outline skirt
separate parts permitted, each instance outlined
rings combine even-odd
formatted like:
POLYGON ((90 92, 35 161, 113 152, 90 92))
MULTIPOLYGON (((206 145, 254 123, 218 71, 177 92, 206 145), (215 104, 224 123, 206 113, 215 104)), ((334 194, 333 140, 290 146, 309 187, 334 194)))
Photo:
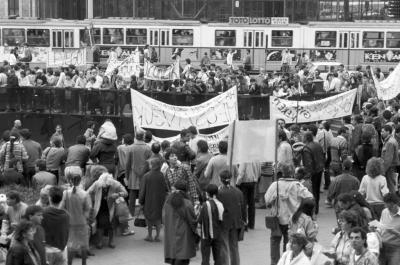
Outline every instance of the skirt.
POLYGON ((69 232, 68 247, 69 249, 78 250, 82 248, 89 248, 89 229, 88 225, 79 225, 75 226, 70 226, 69 232))

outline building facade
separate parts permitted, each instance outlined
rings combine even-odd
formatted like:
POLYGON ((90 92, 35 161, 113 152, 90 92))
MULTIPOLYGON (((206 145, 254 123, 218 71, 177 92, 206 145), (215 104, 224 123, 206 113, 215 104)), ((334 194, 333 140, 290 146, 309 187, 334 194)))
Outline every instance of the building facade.
POLYGON ((369 0, 365 1, 357 0, 167 0, 47 0, 0 0, 6 4, 0 7, 0 17, 38 17, 43 19, 50 18, 73 19, 79 20, 87 18, 130 17, 164 19, 193 19, 208 22, 227 22, 229 17, 233 16, 264 17, 289 17, 290 22, 325 21, 346 21, 370 19, 393 19, 400 18, 400 0, 369 0))

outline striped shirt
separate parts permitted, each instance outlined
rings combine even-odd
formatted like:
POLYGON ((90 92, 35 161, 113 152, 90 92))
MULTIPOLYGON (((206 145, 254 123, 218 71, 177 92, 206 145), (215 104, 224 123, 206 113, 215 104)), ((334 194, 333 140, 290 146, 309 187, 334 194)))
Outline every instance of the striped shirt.
POLYGON ((173 168, 169 167, 166 172, 166 174, 167 184, 170 190, 179 179, 183 179, 187 184, 188 195, 192 202, 199 202, 199 198, 197 193, 196 184, 192 174, 188 165, 182 163, 175 168, 173 168))
POLYGON ((28 155, 26 150, 22 143, 18 142, 14 142, 13 151, 13 155, 10 154, 11 142, 9 141, 3 145, 0 151, 0 163, 5 171, 7 169, 9 168, 9 163, 12 158, 16 158, 18 162, 17 163, 17 169, 19 173, 23 172, 23 159, 25 162, 28 158, 28 155))

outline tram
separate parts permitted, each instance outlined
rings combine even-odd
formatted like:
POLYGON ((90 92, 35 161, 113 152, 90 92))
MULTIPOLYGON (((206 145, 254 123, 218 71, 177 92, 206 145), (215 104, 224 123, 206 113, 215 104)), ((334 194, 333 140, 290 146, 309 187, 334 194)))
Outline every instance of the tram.
MULTIPOLYGON (((138 19, 126 18, 109 18, 105 19, 90 19, 77 21, 67 20, 6 19, 0 20, 0 61, 3 57, 1 53, 6 53, 11 47, 26 43, 37 50, 38 57, 43 50, 48 52, 87 49, 96 45, 100 48, 102 60, 106 60, 110 47, 121 47, 123 53, 128 54, 137 48, 142 49, 147 44, 154 48, 158 56, 158 63, 170 64, 171 55, 176 48, 182 48, 182 58, 190 58, 195 65, 207 52, 212 62, 223 65, 228 49, 235 51, 234 62, 240 63, 249 49, 251 54, 253 69, 264 68, 268 70, 275 70, 280 68, 282 51, 286 49, 293 54, 293 62, 297 55, 306 53, 312 61, 335 61, 343 63, 351 69, 358 65, 380 67, 384 71, 400 62, 400 25, 398 21, 366 21, 344 22, 310 22, 306 24, 258 25, 234 25, 227 23, 203 23, 199 21, 138 19)), ((91 58, 87 54, 87 63, 91 63, 91 58)))

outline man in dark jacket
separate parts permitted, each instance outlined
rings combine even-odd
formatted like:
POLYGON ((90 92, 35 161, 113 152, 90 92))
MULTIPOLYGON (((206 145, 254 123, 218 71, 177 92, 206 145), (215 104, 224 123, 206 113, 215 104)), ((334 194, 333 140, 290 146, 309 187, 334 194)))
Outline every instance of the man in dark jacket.
POLYGON ((210 265, 210 252, 212 251, 214 262, 216 264, 221 264, 221 248, 223 244, 222 235, 222 227, 223 215, 224 209, 222 204, 217 198, 218 191, 218 187, 213 184, 209 184, 206 189, 208 200, 204 202, 200 211, 199 222, 201 226, 201 243, 202 265, 210 265))
POLYGON ((189 165, 191 160, 193 160, 196 156, 195 152, 189 147, 188 143, 190 139, 190 134, 189 130, 185 129, 183 129, 180 134, 180 140, 173 143, 171 147, 175 152, 177 155, 179 161, 181 162, 189 165))
POLYGON ((225 170, 220 173, 220 177, 222 184, 219 188, 217 197, 221 202, 223 204, 224 210, 222 226, 222 236, 223 242, 221 250, 221 264, 229 264, 227 261, 229 255, 231 265, 239 265, 240 261, 238 243, 239 230, 244 229, 245 219, 244 220, 245 207, 243 195, 239 189, 230 185, 231 181, 231 172, 225 170))
POLYGON ((115 170, 115 157, 117 150, 117 148, 114 140, 103 138, 101 138, 97 141, 96 141, 90 154, 90 159, 94 161, 98 160, 98 164, 101 165, 105 166, 109 172, 109 173, 113 174, 115 170))
POLYGON ((316 202, 316 206, 315 213, 318 214, 319 208, 320 190, 322 174, 324 169, 325 163, 325 158, 323 150, 320 144, 314 141, 312 132, 306 132, 304 136, 304 141, 305 147, 304 145, 302 156, 303 164, 305 169, 311 176, 312 188, 314 197, 316 202))
POLYGON ((66 248, 68 240, 69 234, 69 226, 70 222, 69 218, 69 214, 64 210, 59 207, 63 197, 63 190, 59 187, 55 186, 50 189, 49 194, 49 198, 50 206, 44 210, 43 215, 42 226, 45 232, 46 243, 51 249, 51 254, 47 256, 49 260, 49 264, 54 264, 55 261, 63 260, 65 262, 59 264, 66 264, 66 248))

